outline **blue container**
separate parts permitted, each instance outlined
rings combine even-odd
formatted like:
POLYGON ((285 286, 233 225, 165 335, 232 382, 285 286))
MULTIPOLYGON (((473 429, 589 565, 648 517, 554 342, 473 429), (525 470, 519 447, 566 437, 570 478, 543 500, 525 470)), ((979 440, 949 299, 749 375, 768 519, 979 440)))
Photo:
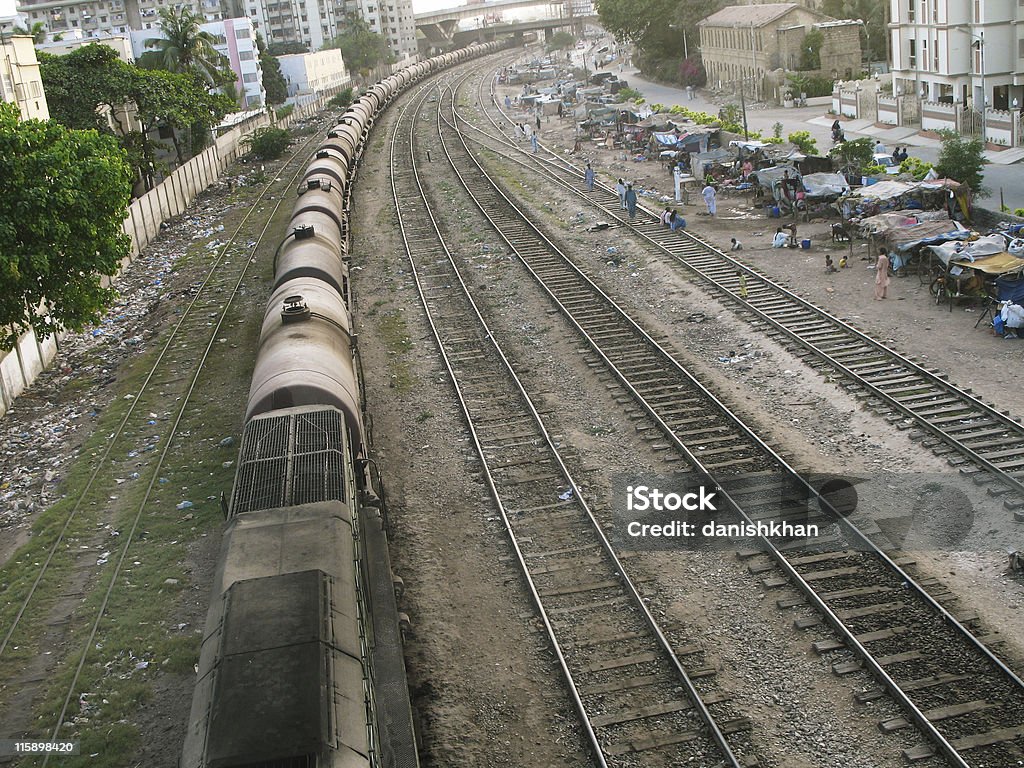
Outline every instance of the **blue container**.
POLYGON ((809 239, 803 239, 801 242, 801 248, 805 250, 806 250, 810 249, 811 245, 811 240, 809 239))
POLYGON ((772 206, 769 210, 770 217, 775 218, 780 218, 781 213, 779 206, 772 206))

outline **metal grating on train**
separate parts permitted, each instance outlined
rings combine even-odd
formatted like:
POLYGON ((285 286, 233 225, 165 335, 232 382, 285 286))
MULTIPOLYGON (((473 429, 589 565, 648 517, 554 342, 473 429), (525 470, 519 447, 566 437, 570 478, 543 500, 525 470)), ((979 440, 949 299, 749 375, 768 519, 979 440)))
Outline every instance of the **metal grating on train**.
POLYGON ((232 515, 248 512, 330 500, 345 500, 344 456, 346 435, 343 414, 333 408, 313 411, 298 411, 279 416, 251 419, 246 426, 239 455, 239 464, 231 505, 232 515))

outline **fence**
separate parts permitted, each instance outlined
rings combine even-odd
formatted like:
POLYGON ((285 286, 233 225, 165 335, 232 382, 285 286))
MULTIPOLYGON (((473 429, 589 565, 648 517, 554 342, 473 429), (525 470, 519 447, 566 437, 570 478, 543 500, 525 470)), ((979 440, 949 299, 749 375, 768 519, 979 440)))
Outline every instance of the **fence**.
MULTIPOLYGON (((231 128, 201 153, 176 169, 158 185, 130 205, 124 224, 124 230, 131 239, 130 253, 120 267, 119 272, 135 259, 159 232, 161 223, 184 212, 200 193, 220 177, 224 171, 241 153, 242 139, 251 132, 270 123, 270 117, 264 112, 231 128)), ((0 417, 10 409, 14 401, 52 361, 58 350, 57 338, 49 337, 41 341, 30 331, 22 335, 13 349, 0 357, 0 417)), ((277 123, 281 127, 286 127, 321 110, 331 94, 329 93, 315 100, 296 107, 291 114, 277 123)))

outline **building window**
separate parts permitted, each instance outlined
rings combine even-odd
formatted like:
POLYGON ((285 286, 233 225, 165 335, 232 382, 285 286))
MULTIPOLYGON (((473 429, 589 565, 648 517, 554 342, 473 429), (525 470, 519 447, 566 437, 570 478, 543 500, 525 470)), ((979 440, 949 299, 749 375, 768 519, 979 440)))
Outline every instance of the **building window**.
MULTIPOLYGON (((1018 41, 1018 58, 1024 58, 1024 39, 1018 41)), ((1024 3, 1024 0, 1021 0, 1022 3, 1024 3)))
POLYGON ((251 83, 252 82, 257 82, 258 78, 257 73, 244 73, 243 76, 243 82, 251 83))
POLYGON ((915 16, 916 0, 908 0, 908 22, 914 22, 916 17, 915 16))
POLYGON ((240 61, 246 61, 254 59, 254 55, 253 51, 249 50, 241 50, 238 55, 240 61))
POLYGON ((251 37, 249 28, 240 28, 235 31, 235 35, 237 39, 247 39, 251 37))

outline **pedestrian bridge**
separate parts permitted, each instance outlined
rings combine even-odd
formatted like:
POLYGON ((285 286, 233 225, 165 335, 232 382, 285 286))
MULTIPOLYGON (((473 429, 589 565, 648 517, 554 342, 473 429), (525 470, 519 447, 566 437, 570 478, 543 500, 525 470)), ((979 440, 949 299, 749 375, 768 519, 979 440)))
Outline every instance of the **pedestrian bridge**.
POLYGON ((582 4, 577 0, 489 0, 485 2, 416 14, 414 18, 418 32, 422 33, 420 40, 421 51, 426 47, 425 53, 434 53, 474 42, 491 40, 499 36, 511 34, 520 36, 527 31, 545 30, 545 37, 550 37, 554 29, 581 23, 597 24, 597 17, 590 2, 582 4), (505 10, 531 8, 547 8, 549 18, 516 22, 486 22, 487 18, 505 10), (482 16, 484 24, 476 29, 458 30, 459 21, 482 16))

